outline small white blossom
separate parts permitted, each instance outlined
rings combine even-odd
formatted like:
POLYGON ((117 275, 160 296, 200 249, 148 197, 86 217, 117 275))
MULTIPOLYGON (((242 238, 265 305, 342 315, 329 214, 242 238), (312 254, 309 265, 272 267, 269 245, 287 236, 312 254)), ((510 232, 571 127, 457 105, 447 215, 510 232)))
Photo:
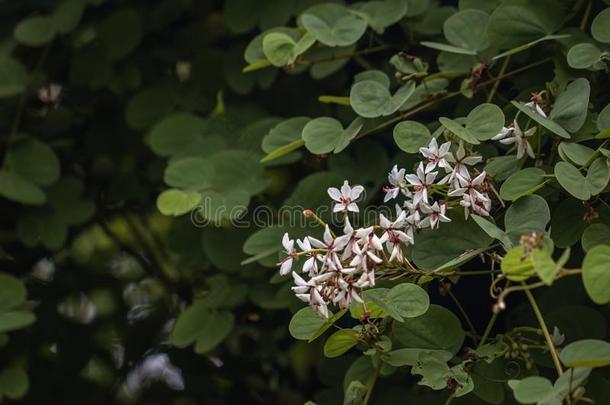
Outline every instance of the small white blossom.
POLYGON ((334 187, 328 188, 328 194, 333 200, 337 202, 332 210, 335 212, 346 211, 359 212, 359 208, 355 202, 360 196, 364 190, 363 186, 357 185, 351 188, 347 180, 345 180, 340 190, 334 187))
POLYGON ((519 126, 516 120, 515 120, 510 128, 504 128, 510 131, 502 131, 491 139, 496 140, 505 145, 516 144, 517 148, 517 159, 521 159, 526 153, 533 159, 535 159, 535 155, 532 147, 527 139, 535 134, 536 130, 536 127, 531 128, 523 132, 519 126), (512 136, 507 136, 512 133, 512 136))
POLYGON ((433 185, 437 175, 437 172, 426 172, 423 163, 420 163, 417 169, 416 174, 407 174, 405 177, 407 181, 411 184, 415 186, 415 192, 413 196, 413 203, 417 205, 419 202, 423 202, 428 203, 428 190, 431 185, 433 185))
POLYGON ((388 181, 391 185, 388 187, 384 187, 384 192, 386 193, 384 197, 384 202, 388 202, 388 201, 397 197, 400 191, 409 198, 411 194, 407 188, 407 183, 405 179, 406 169, 398 169, 397 165, 394 166, 388 175, 388 181))
POLYGON ((280 274, 283 275, 287 275, 291 271, 294 259, 296 252, 294 248, 294 240, 290 239, 288 233, 285 233, 282 240, 282 244, 284 248, 284 252, 288 255, 285 259, 280 262, 281 263, 280 274))
POLYGON ((548 116, 546 114, 540 106, 536 101, 533 100, 529 102, 524 105, 537 114, 545 118, 548 116))
POLYGON ((419 149, 421 154, 428 160, 425 170, 427 172, 429 172, 437 167, 437 165, 442 168, 446 168, 449 167, 448 159, 452 157, 449 151, 451 146, 451 142, 443 143, 439 148, 436 138, 432 138, 432 139, 427 147, 423 147, 419 149))
POLYGON ((447 207, 445 203, 434 202, 432 205, 425 204, 421 204, 420 207, 423 214, 427 215, 420 221, 419 226, 422 228, 430 227, 432 229, 437 229, 441 222, 450 222, 451 220, 446 215, 446 211, 447 207))

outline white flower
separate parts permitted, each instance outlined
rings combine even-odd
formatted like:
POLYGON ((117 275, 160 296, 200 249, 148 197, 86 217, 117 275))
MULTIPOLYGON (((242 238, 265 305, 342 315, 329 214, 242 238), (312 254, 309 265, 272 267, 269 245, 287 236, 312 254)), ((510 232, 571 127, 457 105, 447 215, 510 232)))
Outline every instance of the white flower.
POLYGON ((487 194, 478 190, 484 183, 486 176, 486 172, 483 172, 473 179, 463 177, 458 175, 460 187, 448 193, 448 197, 461 197, 460 205, 465 208, 465 216, 468 217, 470 210, 482 216, 490 216, 489 212, 491 208, 491 200, 487 194))
POLYGON ((335 238, 334 239, 327 224, 326 225, 323 242, 310 236, 308 237, 312 246, 316 248, 325 249, 326 253, 323 257, 322 261, 324 266, 326 266, 331 270, 336 270, 341 268, 342 266, 337 253, 342 251, 350 240, 350 235, 345 235, 335 238))
POLYGON ((282 244, 284 248, 284 251, 288 256, 278 264, 281 265, 280 270, 280 275, 287 275, 291 271, 294 259, 296 252, 294 248, 294 240, 290 239, 288 233, 285 233, 282 240, 282 244))
POLYGON ((447 157, 447 161, 453 164, 453 167, 449 166, 446 170, 450 173, 438 183, 442 184, 449 183, 454 184, 458 181, 456 176, 459 174, 463 177, 468 177, 469 174, 467 166, 474 166, 482 161, 482 157, 474 155, 466 156, 465 148, 461 142, 455 154, 455 157, 451 155, 447 157))
POLYGON ((517 159, 521 159, 526 153, 533 159, 535 159, 535 155, 533 149, 527 139, 536 133, 536 127, 531 128, 524 132, 520 128, 516 120, 513 123, 511 128, 505 128, 497 135, 491 139, 496 140, 503 144, 507 145, 515 143, 517 147, 517 159), (507 136, 512 133, 513 136, 509 137, 507 136))
POLYGON ((357 205, 354 201, 358 199, 364 190, 363 186, 357 185, 351 188, 347 180, 345 180, 340 190, 334 187, 328 188, 328 194, 333 200, 337 202, 332 210, 335 212, 346 211, 359 212, 359 209, 357 205))
POLYGON ((551 337, 552 343, 553 341, 554 346, 559 346, 563 344, 565 340, 565 335, 561 332, 557 326, 554 326, 553 333, 551 337))
MULTIPOLYGON (((314 251, 306 254, 308 257, 303 266, 302 271, 309 274, 310 277, 318 273, 318 267, 316 259, 316 255, 314 251)), ((312 250, 312 248, 309 239, 307 237, 302 240, 297 239, 297 243, 302 252, 307 252, 312 250)))
POLYGON ((443 203, 433 202, 435 203, 431 205, 425 204, 421 204, 420 207, 422 213, 428 215, 422 219, 419 224, 421 228, 429 227, 432 229, 437 229, 441 222, 450 222, 451 220, 445 215, 447 206, 443 203))
POLYGON ((532 100, 524 105, 534 112, 543 117, 546 118, 547 116, 546 114, 537 102, 532 100))
POLYGON ((442 144, 439 148, 436 138, 432 138, 432 139, 427 147, 422 147, 419 149, 421 154, 428 160, 425 170, 425 172, 429 172, 438 166, 444 168, 450 167, 449 166, 447 159, 450 158, 451 154, 449 150, 451 146, 451 142, 447 142, 442 144))
POLYGON ((380 239, 386 246, 387 251, 390 255, 389 262, 391 262, 397 258, 401 262, 403 259, 402 245, 408 243, 412 243, 412 239, 402 230, 406 224, 406 213, 404 210, 394 222, 390 221, 382 214, 380 214, 380 226, 384 231, 380 239))
POLYGON ((420 163, 417 169, 416 174, 407 174, 405 177, 407 181, 411 184, 415 186, 415 192, 413 196, 413 204, 417 205, 419 202, 423 202, 428 203, 428 188, 433 184, 437 176, 437 172, 430 172, 428 173, 425 171, 423 163, 420 163))
POLYGON ((406 169, 398 169, 396 164, 392 169, 388 174, 388 181, 391 186, 389 187, 384 187, 383 191, 386 193, 384 197, 384 202, 386 202, 397 197, 400 191, 406 196, 410 198, 410 193, 407 187, 407 183, 405 179, 406 169))

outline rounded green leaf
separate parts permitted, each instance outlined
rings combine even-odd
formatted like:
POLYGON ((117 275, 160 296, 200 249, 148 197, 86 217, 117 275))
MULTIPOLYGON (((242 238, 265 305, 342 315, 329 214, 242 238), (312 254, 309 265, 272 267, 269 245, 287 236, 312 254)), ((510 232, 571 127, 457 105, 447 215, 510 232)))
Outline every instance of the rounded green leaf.
POLYGON ((277 32, 271 32, 273 33, 266 34, 263 39, 263 51, 266 57, 274 66, 281 67, 287 65, 293 59, 293 51, 297 43, 289 36, 283 33, 277 32))
POLYGON ((430 301, 428 294, 424 289, 413 283, 402 283, 389 290, 386 296, 386 300, 395 307, 399 315, 405 318, 414 318, 423 315, 429 309, 430 301))
POLYGON ((463 126, 455 120, 444 117, 440 117, 439 122, 448 130, 466 142, 472 144, 479 144, 479 141, 471 131, 463 126))
POLYGON ((514 235, 518 239, 521 235, 534 232, 543 233, 551 218, 550 210, 545 199, 537 195, 531 195, 520 198, 510 206, 506 212, 504 220, 506 232, 510 235, 514 235))
POLYGON ((165 118, 153 126, 148 136, 148 141, 151 148, 155 153, 161 156, 168 156, 179 152, 187 148, 194 143, 197 139, 201 137, 205 128, 205 121, 197 116, 187 113, 175 113, 165 118))
POLYGON ((137 93, 132 97, 127 105, 125 118, 128 125, 134 129, 146 129, 155 123, 159 118, 164 116, 171 110, 173 102, 171 92, 169 88, 165 86, 153 86, 155 87, 145 88, 137 93))
POLYGON ((593 196, 598 194, 602 192, 606 187, 610 179, 610 171, 607 158, 603 157, 599 157, 590 165, 587 171, 586 180, 587 186, 589 191, 593 196))
POLYGON ((303 130, 305 126, 311 119, 307 117, 295 117, 282 121, 274 126, 264 138, 263 138, 261 146, 262 150, 267 153, 270 153, 279 148, 301 139, 303 130))
POLYGON ((610 365, 610 343, 601 340, 591 339, 584 339, 569 344, 561 350, 560 357, 561 361, 568 367, 581 368, 591 368, 602 367, 610 365))
POLYGON ((160 194, 157 199, 157 206, 160 212, 165 215, 179 216, 190 211, 198 205, 202 198, 200 193, 194 192, 187 192, 175 189, 169 189, 160 194))
POLYGON ((567 55, 567 61, 570 67, 577 69, 585 69, 590 67, 601 59, 602 53, 596 46, 590 43, 581 43, 575 45, 571 47, 567 55))
POLYGON ((227 338, 233 329, 235 321, 233 313, 226 311, 210 311, 204 319, 200 321, 201 332, 195 343, 194 349, 196 353, 203 354, 215 348, 219 344, 227 338))
POLYGON ((176 347, 183 348, 188 346, 196 341, 200 335, 206 332, 203 328, 203 322, 206 318, 210 310, 203 299, 196 301, 179 315, 174 326, 171 337, 172 342, 176 347))
POLYGON ((18 279, 7 273, 0 273, 0 311, 12 309, 22 305, 25 301, 27 296, 27 292, 24 284, 18 279))
POLYGON ((610 263, 610 245, 599 245, 590 249, 585 257, 582 266, 582 277, 585 289, 592 300, 598 304, 605 304, 610 302, 610 268, 607 263, 610 263))
POLYGON ((344 329, 336 332, 331 335, 326 341, 324 345, 324 356, 331 358, 337 357, 343 354, 353 347, 358 343, 358 337, 357 339, 358 332, 352 329, 344 329))
POLYGON ((405 15, 409 6, 408 1, 400 0, 386 0, 384 1, 373 1, 360 3, 356 3, 358 10, 366 15, 368 24, 372 28, 378 33, 381 34, 384 32, 385 28, 400 21, 405 15))
POLYGON ((443 32, 448 42, 458 47, 474 51, 480 51, 486 49, 489 45, 486 33, 489 16, 486 12, 478 10, 471 9, 464 10, 454 14, 445 21, 443 28, 443 32))
POLYGON ((608 128, 610 128, 610 104, 609 102, 602 110, 599 114, 597 120, 597 126, 598 130, 602 131, 608 128))
POLYGON ((600 223, 595 223, 590 225, 585 229, 581 240, 582 246, 585 251, 589 251, 594 247, 598 245, 610 245, 610 226, 600 223))
POLYGON ((214 177, 215 169, 212 163, 206 159, 193 157, 180 159, 170 162, 165 171, 164 180, 168 186, 190 191, 200 191, 206 188, 210 187, 212 178, 214 177))
POLYGON ((512 281, 523 281, 534 275, 534 267, 530 256, 526 255, 522 246, 516 246, 516 247, 507 252, 501 263, 501 271, 505 274, 506 278, 512 281))
POLYGON ((352 87, 350 93, 350 103, 355 112, 359 115, 366 118, 373 118, 385 115, 392 97, 387 87, 377 81, 371 80, 364 80, 355 83, 352 87))
POLYGON ((45 143, 32 139, 28 139, 13 146, 10 150, 8 156, 8 163, 11 171, 16 173, 38 185, 51 185, 59 179, 60 173, 60 163, 58 158, 54 151, 45 143))
POLYGON ((325 324, 326 320, 320 317, 311 307, 307 306, 296 312, 292 317, 288 328, 290 333, 293 338, 301 340, 308 340, 325 324))
POLYGON ((592 196, 587 185, 585 178, 578 169, 571 164, 566 162, 559 162, 555 165, 554 172, 557 180, 561 186, 573 196, 581 200, 587 200, 592 196))
POLYGON ((563 128, 570 132, 577 132, 583 125, 587 115, 590 92, 590 85, 588 80, 584 78, 579 78, 570 83, 566 88, 559 96, 554 103, 553 108, 549 116, 550 119, 558 124, 563 128))
POLYGON ((143 23, 140 15, 135 9, 122 8, 107 17, 99 24, 98 31, 99 39, 103 46, 107 57, 111 60, 118 60, 123 58, 130 54, 139 44, 142 39, 143 33, 143 23))
POLYGON ((0 170, 0 196, 4 197, 10 200, 29 205, 40 205, 44 203, 46 198, 44 192, 34 183, 16 173, 4 170, 0 170))
POLYGON ((13 399, 18 399, 23 397, 29 390, 29 379, 27 374, 23 368, 19 367, 11 367, 5 369, 0 372, 0 395, 4 395, 8 398, 13 399))
POLYGON ((402 150, 408 153, 418 153, 421 146, 422 147, 427 146, 432 138, 430 132, 426 126, 416 121, 402 121, 394 127, 393 134, 394 139, 398 147, 402 150))
POLYGON ((52 18, 43 16, 33 16, 35 17, 30 17, 23 20, 18 23, 14 30, 14 36, 17 41, 18 42, 24 45, 34 47, 41 46, 50 42, 54 37, 56 33, 56 27, 52 18))
POLYGON ((586 146, 576 143, 562 142, 559 146, 558 151, 562 159, 566 160, 577 165, 585 165, 593 154, 594 150, 586 146))
POLYGON ((303 128, 302 133, 302 137, 305 142, 306 149, 315 154, 323 154, 333 151, 342 138, 344 131, 342 124, 336 119, 328 117, 321 117, 309 121, 303 128))
POLYGON ((345 6, 334 3, 325 3, 308 8, 301 16, 301 22, 306 30, 314 35, 318 41, 325 45, 332 47, 337 46, 347 46, 353 44, 358 41, 365 31, 368 23, 363 19, 351 13, 345 6))
POLYGON ((542 169, 536 168, 526 168, 519 171, 510 176, 501 186, 500 191, 500 196, 506 200, 515 200, 525 195, 532 194, 541 187, 545 180, 545 173, 542 169))
POLYGON ((52 14, 52 18, 57 32, 64 34, 71 32, 77 27, 81 19, 87 5, 87 3, 81 0, 61 0, 52 14))
POLYGON ((584 219, 586 212, 586 208, 581 201, 571 198, 567 198, 561 201, 553 213, 551 223, 551 237, 557 247, 564 248, 574 245, 580 238, 587 225, 584 219))
POLYGON ((543 400, 549 396, 553 389, 552 383, 547 378, 536 376, 531 376, 519 381, 517 380, 510 380, 508 385, 512 388, 516 400, 524 404, 532 404, 539 403, 539 401, 543 400))
POLYGON ((37 319, 32 312, 24 310, 12 310, 14 311, 0 312, 0 333, 21 329, 33 323, 37 319))
POLYGON ((20 94, 24 92, 27 86, 28 78, 26 68, 17 60, 8 56, 0 56, 0 98, 12 97, 20 94))
POLYGON ((478 140, 487 140, 498 134, 504 125, 505 123, 505 116, 501 109, 495 104, 484 103, 477 106, 468 114, 465 128, 466 127, 478 140))
POLYGON ((598 41, 604 43, 610 43, 610 8, 606 8, 595 17, 591 25, 591 33, 594 38, 598 41))
POLYGON ((402 322, 395 322, 393 325, 392 335, 396 342, 402 347, 410 348, 429 349, 445 350, 455 355, 462 345, 465 335, 460 321, 452 312, 445 308, 437 305, 431 305, 425 314, 415 318, 406 319, 402 322))

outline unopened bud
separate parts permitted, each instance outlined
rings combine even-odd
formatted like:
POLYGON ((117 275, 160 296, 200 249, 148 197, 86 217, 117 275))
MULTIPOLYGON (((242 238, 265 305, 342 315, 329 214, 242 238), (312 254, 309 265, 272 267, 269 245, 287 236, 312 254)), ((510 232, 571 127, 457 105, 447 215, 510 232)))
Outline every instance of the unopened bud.
POLYGON ((314 212, 310 209, 307 209, 303 211, 303 214, 304 216, 310 218, 308 217, 312 217, 314 216, 314 212))

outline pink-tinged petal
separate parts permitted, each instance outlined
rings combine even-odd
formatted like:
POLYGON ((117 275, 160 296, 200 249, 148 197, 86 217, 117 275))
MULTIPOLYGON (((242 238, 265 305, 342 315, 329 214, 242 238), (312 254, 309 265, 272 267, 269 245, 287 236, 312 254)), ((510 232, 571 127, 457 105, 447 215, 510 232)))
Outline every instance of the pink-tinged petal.
POLYGON ((443 143, 440 147, 439 154, 440 156, 444 156, 448 154, 449 151, 451 146, 451 141, 443 143))
POLYGON ((537 128, 535 127, 533 127, 524 132, 523 135, 525 137, 529 137, 533 136, 536 132, 537 128))
POLYGON ((317 289, 313 288, 311 294, 312 304, 322 306, 320 305, 324 305, 325 307, 325 303, 323 299, 319 293, 317 289))
POLYGON ((300 276, 295 272, 292 272, 292 275, 294 283, 297 286, 309 286, 311 285, 307 282, 300 276))
POLYGON ((547 116, 546 114, 538 104, 535 104, 535 108, 537 113, 543 117, 546 118, 547 116))
POLYGON ((358 293, 353 289, 352 288, 351 295, 352 299, 357 302, 363 304, 361 303, 365 303, 364 302, 358 293))
POLYGON ((435 179, 436 179, 438 172, 434 171, 436 172, 430 172, 425 175, 426 184, 433 184, 435 179))
POLYGON ((535 155, 532 147, 530 143, 528 142, 526 142, 526 151, 529 156, 533 159, 535 159, 535 155))
POLYGON ((297 243, 300 249, 303 251, 311 250, 311 246, 310 242, 308 238, 304 238, 303 240, 297 239, 297 243))
POLYGON ((470 156, 463 159, 462 162, 465 165, 469 165, 471 166, 479 163, 482 161, 482 157, 473 155, 474 156, 470 156))
POLYGON ((331 187, 327 190, 329 196, 334 200, 337 201, 341 201, 341 197, 342 197, 341 193, 337 188, 331 187))
POLYGON ((473 185, 478 185, 483 183, 485 179, 486 175, 486 172, 484 171, 481 173, 471 181, 473 185))
POLYGON ((519 142, 517 146, 517 159, 521 159, 525 154, 525 145, 521 142, 519 142))
POLYGON ((341 187, 341 193, 343 197, 350 198, 352 188, 349 185, 348 181, 346 179, 341 187))
POLYGON ((333 240, 332 234, 328 225, 325 226, 325 231, 323 235, 324 241, 327 245, 330 245, 333 240))
POLYGON ((290 252, 292 249, 293 245, 293 241, 291 241, 287 232, 283 235, 282 242, 282 244, 284 248, 287 252, 290 252))
POLYGON ((293 260, 294 259, 290 258, 282 262, 280 270, 280 275, 284 276, 285 275, 289 274, 292 268, 293 260))
POLYGON ((333 244, 334 250, 337 251, 341 251, 347 244, 350 241, 351 235, 343 235, 341 236, 336 238, 333 244))
POLYGON ((355 200, 359 198, 360 196, 364 191, 364 187, 360 185, 355 185, 351 190, 350 198, 353 200, 355 200))
POLYGON ((415 185, 421 185, 422 183, 420 179, 417 175, 413 174, 409 174, 405 175, 405 178, 410 184, 415 185))
POLYGON ((337 213, 338 212, 345 211, 346 209, 346 205, 342 203, 336 203, 333 208, 333 212, 337 213))
POLYGON ((359 212, 359 208, 357 204, 352 202, 353 203, 348 204, 347 209, 347 211, 356 212, 356 213, 359 212))
POLYGON ((511 137, 509 138, 503 139, 499 141, 501 143, 505 145, 509 145, 515 143, 517 139, 516 137, 511 137))
POLYGON ((295 294, 296 297, 302 301, 309 304, 310 302, 310 294, 295 294))
POLYGON ((319 240, 310 236, 308 236, 309 241, 314 248, 325 248, 327 247, 326 244, 319 240))

